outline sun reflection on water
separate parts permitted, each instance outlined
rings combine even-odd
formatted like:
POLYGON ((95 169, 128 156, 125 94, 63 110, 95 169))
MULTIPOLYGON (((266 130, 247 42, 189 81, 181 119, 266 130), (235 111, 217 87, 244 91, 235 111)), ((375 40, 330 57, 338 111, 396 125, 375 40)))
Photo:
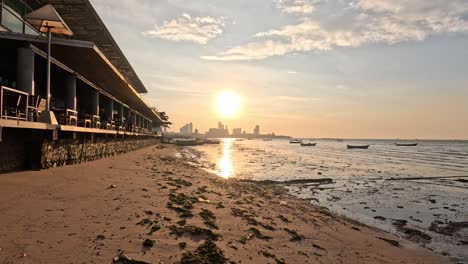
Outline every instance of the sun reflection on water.
POLYGON ((220 149, 221 158, 220 159, 217 163, 218 169, 218 175, 224 178, 229 178, 233 176, 234 172, 232 159, 231 155, 232 147, 235 141, 235 139, 229 138, 224 138, 226 139, 222 139, 220 149))

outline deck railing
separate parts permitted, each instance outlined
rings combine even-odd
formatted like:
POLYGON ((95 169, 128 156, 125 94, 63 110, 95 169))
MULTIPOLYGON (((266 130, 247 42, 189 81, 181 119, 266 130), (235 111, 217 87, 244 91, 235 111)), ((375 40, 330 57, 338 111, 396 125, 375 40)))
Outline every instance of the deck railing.
POLYGON ((0 119, 11 119, 22 120, 27 121, 28 117, 29 99, 29 95, 28 93, 4 86, 0 86, 0 119))

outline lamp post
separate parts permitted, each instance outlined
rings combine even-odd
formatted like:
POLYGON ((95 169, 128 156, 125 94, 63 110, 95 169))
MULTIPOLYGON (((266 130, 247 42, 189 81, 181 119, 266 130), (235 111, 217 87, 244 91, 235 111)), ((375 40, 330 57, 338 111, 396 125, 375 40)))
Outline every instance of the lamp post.
POLYGON ((33 11, 25 16, 25 20, 29 23, 40 32, 47 33, 48 42, 47 43, 47 80, 46 88, 47 98, 46 111, 41 114, 40 119, 43 122, 57 124, 56 118, 51 110, 51 49, 52 33, 57 34, 71 36, 74 34, 51 4, 48 4, 38 9, 33 11))

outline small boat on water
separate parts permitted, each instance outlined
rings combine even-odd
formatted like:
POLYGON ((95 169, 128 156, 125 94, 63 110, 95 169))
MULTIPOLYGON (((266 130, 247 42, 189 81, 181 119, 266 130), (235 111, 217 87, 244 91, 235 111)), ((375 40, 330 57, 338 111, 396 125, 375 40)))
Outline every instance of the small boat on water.
POLYGON ((215 139, 208 139, 203 142, 206 144, 218 144, 222 141, 215 139))
POLYGON ((418 145, 418 143, 395 143, 396 146, 409 147, 413 147, 418 145))
POLYGON ((350 149, 367 149, 371 146, 369 145, 347 145, 347 148, 350 149))
POLYGON ((191 140, 175 140, 174 143, 179 146, 196 146, 203 145, 204 143, 203 141, 195 139, 191 140))
POLYGON ((298 144, 302 143, 302 140, 298 139, 292 139, 292 141, 291 139, 289 143, 292 144, 298 144))
POLYGON ((318 144, 316 143, 301 143, 300 145, 304 147, 311 146, 315 146, 318 144))

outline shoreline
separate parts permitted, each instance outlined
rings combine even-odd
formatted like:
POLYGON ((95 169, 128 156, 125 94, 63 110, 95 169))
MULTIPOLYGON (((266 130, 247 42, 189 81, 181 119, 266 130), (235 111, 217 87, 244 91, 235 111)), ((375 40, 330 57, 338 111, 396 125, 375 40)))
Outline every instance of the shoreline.
POLYGON ((188 164, 188 160, 174 156, 179 150, 176 146, 158 145, 106 159, 42 171, 28 171, 0 174, 0 184, 4 190, 0 198, 0 258, 2 263, 109 263, 120 254, 150 263, 177 263, 182 260, 201 259, 200 250, 210 250, 220 263, 227 259, 236 263, 354 263, 449 263, 448 259, 393 235, 339 216, 286 193, 286 189, 278 187, 224 179, 188 164))

